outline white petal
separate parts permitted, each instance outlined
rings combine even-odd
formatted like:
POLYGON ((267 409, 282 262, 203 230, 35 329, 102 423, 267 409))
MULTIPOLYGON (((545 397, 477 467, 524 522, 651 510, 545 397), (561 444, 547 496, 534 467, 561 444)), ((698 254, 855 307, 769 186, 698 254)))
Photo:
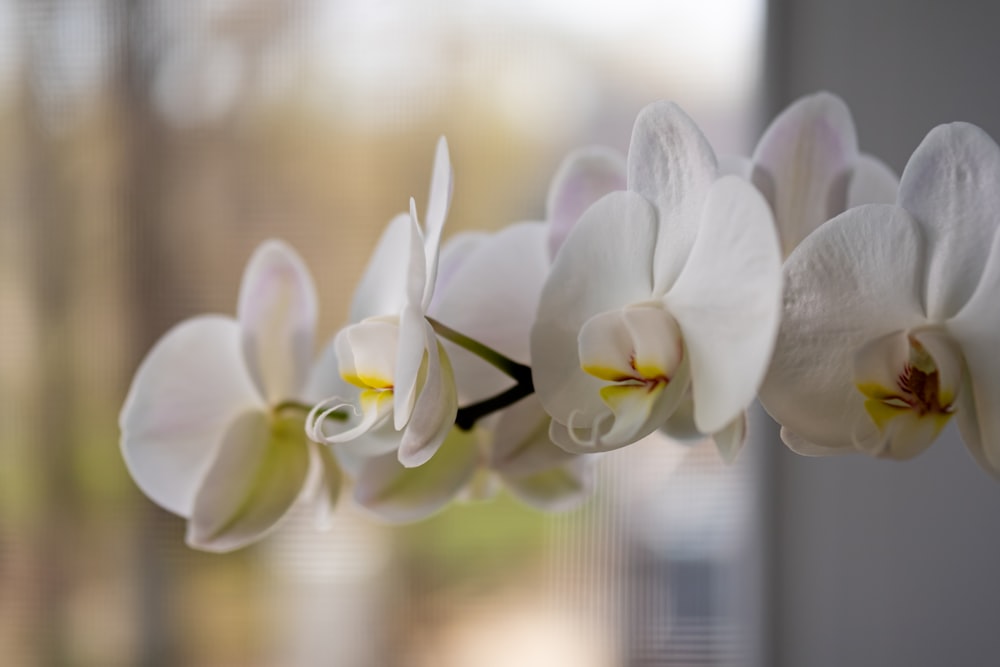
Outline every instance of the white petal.
POLYGON ((151 350, 137 370, 119 418, 122 450, 129 471, 142 491, 159 505, 176 514, 190 516, 199 483, 210 465, 225 431, 238 415, 252 408, 264 409, 264 404, 247 371, 240 343, 240 328, 235 320, 214 316, 205 316, 182 322, 166 333, 151 350))
POLYGON ((429 305, 430 299, 436 279, 439 249, 442 230, 451 204, 453 189, 453 173, 446 139, 442 135, 437 144, 425 222, 426 226, 425 250, 427 263, 427 271, 426 275, 427 285, 425 293, 429 296, 424 305, 425 309, 429 305))
POLYGON ((415 200, 410 198, 410 251, 408 260, 406 293, 408 303, 425 311, 433 297, 433 288, 436 277, 437 247, 431 249, 434 253, 433 257, 429 257, 428 250, 419 222, 417 214, 415 200), (433 267, 434 275, 429 274, 433 267))
POLYGON ((401 214, 392 219, 381 236, 353 296, 350 312, 350 322, 357 322, 372 317, 398 314, 406 304, 408 267, 411 249, 410 240, 412 220, 409 214, 401 214))
POLYGON ((434 313, 441 294, 452 282, 454 275, 470 255, 482 243, 493 235, 483 232, 461 232, 450 237, 446 243, 441 247, 437 274, 432 302, 427 312, 434 313))
POLYGON ((397 430, 401 430, 410 419, 417 398, 418 382, 421 368, 426 368, 428 341, 426 334, 427 323, 420 310, 412 305, 406 305, 400 318, 398 330, 398 348, 395 359, 394 382, 395 401, 394 408, 394 425, 397 430))
POLYGON ((705 434, 722 430, 751 403, 765 374, 777 331, 781 308, 781 256, 768 205, 752 186, 735 176, 725 176, 711 187, 702 213, 700 229, 688 262, 673 288, 663 299, 680 326, 690 360, 695 424, 705 434))
POLYGON ((311 368, 305 387, 302 392, 302 400, 314 404, 328 397, 335 395, 345 396, 351 393, 348 385, 342 378, 337 357, 335 338, 332 338, 324 347, 311 368))
POLYGON ((281 241, 271 240, 260 245, 249 261, 242 279, 237 312, 242 331, 242 347, 248 370, 262 396, 271 405, 287 399, 298 398, 307 378, 314 351, 314 336, 317 313, 317 297, 313 282, 304 263, 291 247, 281 241))
MULTIPOLYGON (((996 474, 1000 469, 1000 401, 1000 355, 997 350, 997 343, 1000 336, 1000 310, 997 306, 997 299, 1000 294, 1000 234, 994 240, 982 279, 976 291, 962 310, 946 325, 960 347, 964 355, 978 428, 974 428, 969 415, 962 415, 960 422, 963 435, 978 433, 978 442, 967 442, 974 453, 979 449, 986 464, 986 469, 996 474)), ((963 406, 970 406, 967 399, 957 407, 960 416, 963 406)))
POLYGON ((392 321, 369 319, 342 329, 336 336, 334 343, 341 375, 348 382, 360 388, 391 389, 396 383, 396 358, 401 328, 392 321))
POLYGON ((626 189, 626 168, 625 157, 615 150, 600 146, 590 146, 573 151, 562 162, 558 168, 549 189, 546 205, 546 219, 548 223, 547 249, 549 261, 554 257, 572 228, 586 209, 603 196, 613 191, 626 189))
POLYGON ((237 418, 226 432, 216 457, 199 490, 188 526, 187 542, 190 546, 205 550, 222 552, 240 548, 259 539, 280 520, 295 501, 303 487, 308 472, 309 456, 301 419, 282 419, 272 423, 267 413, 247 412, 237 418))
POLYGON ((694 403, 690 391, 680 402, 675 410, 660 429, 663 434, 675 440, 683 442, 696 442, 707 436, 697 429, 694 420, 694 403))
MULTIPOLYGON (((455 272, 452 280, 438 293, 430 314, 446 325, 520 363, 530 364, 530 332, 549 267, 545 248, 547 236, 545 225, 541 223, 522 223, 509 226, 479 243, 455 272)), ((511 386, 511 380, 479 357, 451 345, 448 349, 455 372, 456 382, 464 400, 472 402, 494 395, 511 386)))
POLYGON ((359 473, 355 488, 355 500, 361 505, 386 520, 396 522, 416 521, 432 514, 446 505, 472 478, 480 462, 480 452, 475 431, 466 432, 455 428, 449 434, 434 457, 422 466, 411 468, 404 467, 393 454, 369 460, 359 473))
POLYGON ((848 210, 807 237, 786 261, 783 316, 770 369, 760 392, 761 401, 772 417, 801 440, 823 448, 853 448, 857 426, 870 421, 864 411, 864 397, 855 386, 853 361, 856 353, 868 342, 895 331, 904 331, 924 323, 919 291, 923 245, 915 222, 903 209, 885 205, 870 205, 848 210))
POLYGON ((562 512, 577 508, 593 493, 595 485, 597 456, 579 456, 564 465, 521 477, 503 476, 504 481, 513 496, 534 508, 550 512, 562 512))
POLYGON ((911 213, 921 226, 929 248, 926 288, 927 314, 932 321, 940 322, 956 314, 971 296, 985 267, 990 246, 1000 220, 1000 186, 1000 149, 988 135, 976 126, 965 123, 954 123, 933 128, 914 153, 905 168, 900 182, 899 203, 911 213))
POLYGON ((725 462, 730 464, 734 462, 746 439, 747 431, 747 420, 746 411, 738 416, 728 425, 720 431, 712 435, 714 441, 721 456, 725 462))
POLYGON ((334 510, 338 502, 343 482, 343 475, 340 465, 331 448, 323 445, 314 444, 309 447, 310 463, 309 473, 303 493, 304 500, 312 507, 318 529, 330 529, 334 510))
POLYGON ((891 204, 896 202, 899 188, 899 178, 892 169, 875 157, 862 153, 858 158, 851 173, 848 185, 846 209, 866 204, 891 204))
POLYGON ((980 423, 971 381, 971 374, 966 371, 963 376, 963 384, 957 399, 956 418, 962 438, 971 454, 978 465, 995 478, 1000 479, 1000 467, 995 465, 987 458, 983 445, 980 423))
POLYGON ((840 98, 825 92, 801 98, 780 114, 766 130, 755 151, 753 180, 771 203, 782 244, 783 253, 786 257, 801 240, 823 223, 846 208, 846 192, 849 175, 857 158, 857 138, 850 112, 840 98))
POLYGON ((815 457, 822 457, 850 453, 855 451, 853 448, 840 446, 836 447, 828 447, 817 445, 806 440, 784 427, 780 428, 780 438, 791 450, 800 455, 815 457))
POLYGON ((552 469, 575 459, 576 455, 570 454, 554 444, 548 436, 550 419, 533 394, 521 400, 503 411, 493 430, 493 437, 489 462, 490 468, 513 478, 520 477, 552 469))
POLYGON ((697 231, 698 211, 705 193, 717 175, 716 158, 707 140, 694 122, 677 105, 661 101, 645 107, 639 114, 635 122, 628 155, 628 188, 643 195, 657 206, 659 218, 659 232, 656 243, 655 288, 660 295, 670 288, 686 261, 697 231))
POLYGON ((603 382, 582 370, 578 353, 578 335, 583 324, 594 315, 630 304, 648 300, 652 290, 652 250, 656 236, 656 214, 650 203, 636 193, 620 192, 608 195, 585 212, 557 257, 542 292, 536 321, 531 333, 531 357, 535 364, 533 372, 536 391, 547 412, 562 423, 568 423, 571 414, 580 412, 583 420, 588 422, 607 410, 599 396, 603 382))
POLYGON ((568 452, 579 454, 589 454, 608 451, 630 445, 663 426, 671 416, 684 401, 690 389, 690 369, 686 356, 667 385, 657 385, 651 388, 622 385, 607 385, 600 394, 607 402, 604 411, 589 421, 582 419, 579 413, 571 414, 567 424, 563 425, 553 419, 549 429, 549 436, 554 443, 568 452))
POLYGON ((399 448, 399 460, 406 467, 420 466, 433 456, 454 425, 458 407, 457 396, 450 362, 442 347, 437 343, 433 330, 425 323, 428 338, 426 378, 420 390, 411 416, 406 426, 399 448))
POLYGON ((730 154, 718 155, 718 168, 719 176, 726 175, 735 175, 747 180, 751 179, 753 171, 753 163, 750 158, 742 155, 730 154))

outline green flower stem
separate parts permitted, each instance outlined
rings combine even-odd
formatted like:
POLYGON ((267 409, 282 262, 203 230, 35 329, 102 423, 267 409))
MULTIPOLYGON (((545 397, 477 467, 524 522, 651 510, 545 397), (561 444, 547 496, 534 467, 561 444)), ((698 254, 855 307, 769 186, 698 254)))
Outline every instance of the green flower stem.
POLYGON ((472 429, 478 420, 492 413, 505 408, 513 404, 534 392, 533 384, 529 373, 526 382, 520 382, 509 389, 488 399, 460 408, 456 414, 455 424, 460 430, 467 431, 472 429))
MULTIPOLYGON (((515 361, 493 349, 469 337, 454 330, 433 318, 427 317, 435 332, 440 336, 478 356, 515 380, 519 385, 526 384, 529 388, 532 387, 531 368, 515 361)), ((531 394, 534 389, 530 389, 525 395, 531 394)))

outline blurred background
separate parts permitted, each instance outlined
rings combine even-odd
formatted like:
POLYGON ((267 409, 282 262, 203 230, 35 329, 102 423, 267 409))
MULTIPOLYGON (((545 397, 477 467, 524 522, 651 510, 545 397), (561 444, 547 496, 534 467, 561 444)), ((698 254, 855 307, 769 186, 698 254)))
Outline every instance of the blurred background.
POLYGON ((241 269, 257 243, 284 237, 304 255, 321 297, 320 337, 331 336, 344 321, 351 292, 385 223, 427 192, 435 138, 447 135, 456 172, 455 199, 446 234, 542 218, 548 182, 562 157, 579 144, 600 143, 626 150, 635 113, 654 99, 673 98, 696 119, 720 153, 749 153, 768 119, 797 96, 825 88, 842 95, 854 112, 862 146, 899 170, 924 134, 936 123, 968 119, 1000 137, 1000 93, 986 86, 1000 57, 1000 12, 981 2, 754 0, 571 2, 567 0, 0 0, 0 665, 432 667, 734 665, 986 665, 1000 657, 1000 522, 1000 486, 976 468, 953 432, 915 462, 894 465, 866 459, 807 460, 787 453, 763 412, 753 413, 753 437, 735 466, 723 466, 712 445, 650 441, 606 458, 595 498, 565 515, 541 515, 502 495, 492 501, 459 503, 420 525, 388 527, 343 503, 330 531, 319 533, 298 516, 257 546, 221 557, 184 547, 182 521, 151 504, 130 481, 118 450, 117 415, 133 372, 154 341, 178 320, 205 312, 234 314, 241 269))

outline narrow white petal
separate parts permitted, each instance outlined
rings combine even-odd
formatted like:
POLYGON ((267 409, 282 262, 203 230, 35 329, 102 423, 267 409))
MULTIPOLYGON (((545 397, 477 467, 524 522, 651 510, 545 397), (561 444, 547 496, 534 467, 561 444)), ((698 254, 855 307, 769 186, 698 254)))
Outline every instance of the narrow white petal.
POLYGON ((660 294, 670 288, 686 261, 697 231, 698 211, 704 194, 717 176, 716 158, 707 140, 694 122, 676 104, 660 101, 645 107, 638 115, 633 130, 627 162, 629 190, 640 193, 657 206, 659 219, 659 233, 656 241, 655 288, 660 294))
POLYGON ((904 331, 925 324, 920 295, 923 244, 915 221, 899 206, 871 205, 851 209, 828 223, 806 238, 787 260, 784 268, 785 286, 783 315, 770 369, 760 392, 761 401, 772 417, 801 440, 823 448, 853 448, 859 425, 870 421, 863 408, 864 398, 855 385, 853 358, 866 343, 896 331, 904 331))
POLYGON ((314 350, 314 337, 318 306, 314 284, 303 261, 291 247, 281 241, 271 240, 260 245, 249 261, 242 279, 237 310, 242 332, 242 347, 248 370, 262 396, 270 404, 298 397, 306 381, 314 350))
POLYGON ((308 472, 309 456, 301 419, 284 419, 273 422, 265 412, 247 412, 237 418, 226 432, 216 456, 199 489, 188 526, 187 542, 190 546, 205 550, 222 552, 240 548, 259 539, 280 520, 295 501, 303 487, 308 472))
POLYGON ((641 196, 630 192, 608 194, 585 212, 557 257, 542 292, 536 320, 531 333, 531 357, 535 364, 533 371, 536 391, 547 412, 562 423, 568 423, 571 414, 580 412, 588 422, 607 410, 599 396, 603 382, 582 370, 578 353, 578 335, 583 324, 596 314, 648 300, 652 292, 652 250, 656 237, 656 213, 651 204, 641 196))
POLYGON ((468 432, 452 429, 437 453, 422 466, 412 468, 404 467, 394 455, 390 454, 367 461, 358 474, 355 489, 355 501, 387 521, 406 522, 422 519, 444 507, 469 483, 482 459, 475 431, 468 432))
POLYGON ((429 304, 438 269, 438 256, 442 230, 451 204, 453 191, 453 173, 446 139, 442 135, 437 144, 425 222, 426 228, 425 250, 427 266, 426 280, 427 284, 425 293, 429 296, 424 305, 425 309, 429 304))
POLYGON ((572 228, 586 209, 604 195, 614 191, 627 189, 625 157, 615 150, 600 146, 589 146, 572 152, 560 164, 550 186, 546 204, 546 219, 548 223, 547 247, 549 260, 555 257, 572 228))
POLYGON ((430 325, 425 323, 428 340, 426 377, 420 390, 411 416, 406 426, 399 448, 399 460, 406 467, 420 466, 433 456, 454 426, 458 405, 453 373, 447 355, 437 342, 430 325))
POLYGON ((331 526, 332 516, 339 499, 341 489, 343 485, 343 475, 340 465, 331 448, 313 443, 309 448, 309 472, 302 495, 304 500, 311 508, 314 514, 317 529, 326 529, 331 526))
POLYGON ((212 316, 204 316, 182 322, 166 333, 146 356, 136 373, 120 415, 121 447, 129 472, 146 495, 160 506, 181 516, 190 516, 199 483, 210 465, 225 431, 237 416, 250 409, 264 409, 264 404, 247 371, 240 344, 240 327, 234 319, 212 316))
POLYGON ((713 434, 712 436, 720 455, 726 463, 732 464, 745 442, 747 433, 747 418, 746 411, 737 417, 728 425, 720 431, 713 434))
POLYGON ((932 321, 940 322, 956 314, 972 295, 985 267, 990 247, 1000 219, 1000 148, 984 131, 968 123, 954 123, 934 128, 913 153, 901 177, 898 203, 910 212, 921 226, 928 243, 926 290, 927 314, 932 321))
POLYGON ((394 425, 397 430, 402 430, 411 417, 417 397, 419 376, 422 368, 426 369, 428 342, 426 334, 426 321, 419 309, 411 305, 406 305, 400 317, 398 332, 398 346, 395 359, 394 382, 395 403, 394 408, 394 425))
POLYGON ((825 92, 800 98, 779 115, 766 130, 754 153, 753 180, 772 206, 782 245, 783 253, 786 257, 809 233, 846 208, 848 180, 858 155, 856 131, 849 110, 840 98, 825 92))
POLYGON ((899 178, 893 170, 877 158, 866 154, 861 154, 855 163, 848 182, 847 201, 846 209, 866 204, 891 204, 897 201, 899 186, 899 178))
POLYGON ((716 182, 709 191, 701 217, 700 229, 688 262, 673 288, 663 299, 680 326, 690 359, 695 424, 704 434, 720 431, 745 410, 752 401, 767 369, 781 313, 781 255, 769 208, 759 193, 749 184, 735 176, 726 176, 716 182))

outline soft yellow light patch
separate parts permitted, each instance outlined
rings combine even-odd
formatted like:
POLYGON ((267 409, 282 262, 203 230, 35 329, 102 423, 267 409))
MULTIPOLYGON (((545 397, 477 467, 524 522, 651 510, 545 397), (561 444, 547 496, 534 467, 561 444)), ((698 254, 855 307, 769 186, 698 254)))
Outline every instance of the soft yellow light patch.
POLYGON ((373 374, 367 374, 360 372, 355 373, 341 372, 342 377, 346 382, 363 389, 390 390, 394 387, 392 381, 373 374))
POLYGON ((605 381, 616 382, 622 382, 633 378, 633 375, 627 371, 604 366, 592 365, 582 365, 581 368, 587 373, 605 381))
POLYGON ((393 394, 392 390, 370 389, 366 389, 360 393, 359 401, 362 411, 366 413, 373 411, 378 413, 392 408, 393 394))

